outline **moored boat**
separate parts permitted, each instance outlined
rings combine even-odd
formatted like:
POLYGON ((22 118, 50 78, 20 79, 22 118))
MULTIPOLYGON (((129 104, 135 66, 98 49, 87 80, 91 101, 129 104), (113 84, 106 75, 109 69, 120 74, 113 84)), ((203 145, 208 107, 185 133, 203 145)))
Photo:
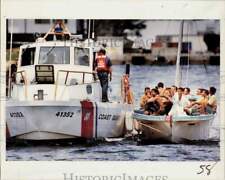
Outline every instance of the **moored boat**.
POLYGON ((125 122, 126 112, 131 110, 131 105, 123 102, 102 102, 101 86, 93 67, 93 62, 95 58, 95 50, 90 40, 86 41, 71 40, 71 34, 63 25, 60 33, 56 28, 59 24, 55 24, 43 38, 39 38, 36 42, 24 45, 20 47, 19 57, 17 71, 13 73, 15 78, 10 77, 9 90, 9 97, 6 103, 6 120, 7 134, 8 138, 14 138, 30 140, 68 139, 80 137, 91 139, 92 138, 119 137, 125 133, 125 122), (48 36, 53 36, 56 40, 47 41, 48 36), (60 36, 60 40, 56 39, 60 36))

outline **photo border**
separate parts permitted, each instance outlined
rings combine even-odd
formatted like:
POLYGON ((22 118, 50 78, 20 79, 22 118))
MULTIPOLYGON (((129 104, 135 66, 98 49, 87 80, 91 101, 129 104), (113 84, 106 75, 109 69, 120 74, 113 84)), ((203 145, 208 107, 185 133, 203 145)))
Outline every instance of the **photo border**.
POLYGON ((120 175, 124 173, 134 176, 142 175, 151 176, 166 176, 170 179, 186 179, 190 180, 205 179, 203 180, 211 179, 220 180, 224 179, 224 138, 225 92, 225 58, 225 1, 216 1, 212 0, 202 1, 163 1, 141 0, 137 1, 133 0, 125 0, 121 1, 117 0, 110 0, 106 1, 102 0, 91 1, 85 0, 80 1, 70 0, 65 1, 55 0, 42 0, 38 1, 32 0, 1 0, 1 73, 1 106, 0 110, 1 116, 1 137, 0 141, 1 145, 1 179, 10 179, 36 180, 45 179, 64 180, 65 173, 69 176, 73 173, 74 180, 76 175, 80 176, 85 175, 97 175, 101 176, 106 175, 120 175), (55 19, 59 18, 70 19, 147 19, 158 19, 162 20, 173 19, 216 19, 220 20, 220 110, 220 162, 211 161, 203 162, 186 162, 144 161, 100 161, 96 162, 92 161, 75 161, 71 162, 65 161, 28 161, 6 161, 5 113, 5 94, 6 40, 6 18, 13 19, 27 19, 31 18, 44 19, 55 19), (204 174, 198 175, 201 165, 212 165, 213 169, 210 175, 204 174))

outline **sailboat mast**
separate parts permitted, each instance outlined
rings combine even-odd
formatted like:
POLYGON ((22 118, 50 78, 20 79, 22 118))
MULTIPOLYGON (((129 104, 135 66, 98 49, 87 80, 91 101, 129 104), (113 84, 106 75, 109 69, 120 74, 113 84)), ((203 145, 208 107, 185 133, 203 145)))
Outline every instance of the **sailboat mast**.
POLYGON ((181 52, 182 46, 183 32, 184 20, 182 20, 180 26, 179 39, 178 46, 178 50, 176 64, 176 71, 175 82, 175 86, 179 87, 181 83, 181 73, 180 62, 181 52))

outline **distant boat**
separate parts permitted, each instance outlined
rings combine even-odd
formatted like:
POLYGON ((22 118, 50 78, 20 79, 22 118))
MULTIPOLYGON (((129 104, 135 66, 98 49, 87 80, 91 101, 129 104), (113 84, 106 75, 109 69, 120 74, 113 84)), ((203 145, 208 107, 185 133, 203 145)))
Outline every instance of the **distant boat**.
POLYGON ((101 102, 101 88, 100 83, 93 69, 93 62, 95 58, 95 51, 91 42, 91 38, 87 41, 71 40, 71 34, 63 23, 60 29, 55 23, 55 27, 51 28, 44 38, 40 38, 35 42, 21 46, 19 56, 17 71, 15 72, 15 79, 14 83, 11 76, 9 86, 9 97, 6 103, 6 118, 7 138, 13 138, 29 140, 43 140, 62 139, 85 138, 89 139, 94 138, 102 138, 121 137, 125 132, 125 120, 126 112, 131 108, 129 104, 121 102, 101 102), (55 40, 47 41, 49 35, 62 40, 55 40))
MULTIPOLYGON (((171 142, 181 142, 185 140, 205 140, 209 139, 209 132, 212 121, 215 117, 215 114, 198 115, 196 116, 182 115, 166 116, 146 115, 142 113, 137 109, 133 114, 133 119, 137 122, 136 127, 137 130, 142 132, 143 138, 149 140, 165 140, 171 142)), ((180 61, 181 47, 183 31, 183 25, 184 21, 182 21, 180 28, 180 35, 179 39, 177 59, 176 68, 176 73, 175 84, 179 87, 180 81, 180 61)))

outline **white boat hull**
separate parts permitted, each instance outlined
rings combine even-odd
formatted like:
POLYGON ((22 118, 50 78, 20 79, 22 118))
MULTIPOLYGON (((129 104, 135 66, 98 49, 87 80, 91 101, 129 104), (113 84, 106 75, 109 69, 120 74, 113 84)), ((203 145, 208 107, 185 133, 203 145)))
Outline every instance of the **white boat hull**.
POLYGON ((137 130, 142 132, 143 138, 149 140, 162 140, 171 141, 171 138, 172 134, 171 129, 169 123, 156 122, 142 121, 144 120, 139 121, 137 118, 137 130))
POLYGON ((106 103, 86 101, 81 101, 75 100, 70 102, 62 101, 34 101, 36 102, 22 101, 18 102, 8 101, 7 104, 6 114, 7 120, 7 133, 9 137, 13 137, 21 139, 34 140, 61 139, 68 139, 80 137, 85 138, 119 137, 123 135, 125 126, 124 128, 125 113, 124 109, 125 105, 117 103, 106 103))
POLYGON ((206 121, 195 121, 179 122, 175 122, 173 123, 172 132, 172 141, 175 142, 179 142, 185 140, 191 140, 189 141, 198 140, 205 140, 209 139, 209 135, 210 125, 212 121, 210 120, 206 121))
POLYGON ((209 131, 211 123, 214 117, 214 115, 192 116, 180 116, 175 117, 163 116, 151 116, 135 113, 133 115, 134 120, 137 122, 136 128, 137 130, 142 132, 143 136, 143 138, 151 141, 152 140, 165 140, 171 142, 176 142, 174 143, 181 142, 187 140, 193 141, 196 140, 205 140, 209 139, 209 131))

